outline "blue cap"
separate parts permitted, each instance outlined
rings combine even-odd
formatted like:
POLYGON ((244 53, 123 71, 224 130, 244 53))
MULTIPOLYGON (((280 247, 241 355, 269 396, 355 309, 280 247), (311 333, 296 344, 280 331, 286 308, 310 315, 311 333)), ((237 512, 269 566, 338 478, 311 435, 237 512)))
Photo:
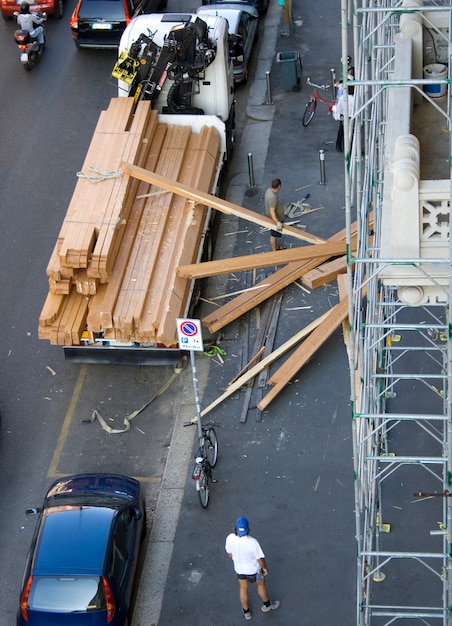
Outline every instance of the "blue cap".
POLYGON ((236 522, 236 531, 238 536, 240 537, 245 536, 248 534, 249 530, 249 524, 248 520, 244 517, 239 517, 236 522))

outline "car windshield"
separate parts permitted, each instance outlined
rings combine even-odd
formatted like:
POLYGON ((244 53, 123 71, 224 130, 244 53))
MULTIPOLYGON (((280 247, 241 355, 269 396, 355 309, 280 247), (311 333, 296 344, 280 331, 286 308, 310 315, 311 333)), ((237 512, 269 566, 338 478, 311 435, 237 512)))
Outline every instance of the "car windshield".
POLYGON ((47 498, 46 505, 48 508, 65 506, 96 506, 114 509, 118 509, 124 506, 126 502, 130 502, 131 498, 126 494, 95 494, 85 493, 81 494, 65 493, 56 494, 47 498))
POLYGON ((83 577, 65 576, 36 576, 33 580, 28 601, 30 610, 67 613, 105 610, 106 606, 104 588, 100 577, 90 576, 83 577))

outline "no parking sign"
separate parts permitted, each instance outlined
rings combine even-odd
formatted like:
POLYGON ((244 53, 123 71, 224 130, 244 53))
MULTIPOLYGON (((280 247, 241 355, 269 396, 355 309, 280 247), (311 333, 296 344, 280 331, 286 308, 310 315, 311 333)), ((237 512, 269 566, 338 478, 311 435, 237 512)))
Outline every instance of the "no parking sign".
POLYGON ((176 321, 179 346, 179 349, 186 350, 204 351, 200 320, 194 319, 188 319, 178 318, 176 321))

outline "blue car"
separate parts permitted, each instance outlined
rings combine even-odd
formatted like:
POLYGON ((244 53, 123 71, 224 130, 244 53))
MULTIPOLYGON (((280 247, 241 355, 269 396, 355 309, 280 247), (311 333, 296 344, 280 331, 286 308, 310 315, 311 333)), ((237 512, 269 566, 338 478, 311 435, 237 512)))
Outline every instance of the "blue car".
POLYGON ((21 626, 98 626, 102 625, 125 626, 128 622, 130 603, 141 541, 146 531, 146 514, 139 482, 131 477, 112 474, 80 474, 61 479, 53 483, 46 495, 42 508, 28 511, 40 515, 33 538, 25 571, 17 623, 21 626))

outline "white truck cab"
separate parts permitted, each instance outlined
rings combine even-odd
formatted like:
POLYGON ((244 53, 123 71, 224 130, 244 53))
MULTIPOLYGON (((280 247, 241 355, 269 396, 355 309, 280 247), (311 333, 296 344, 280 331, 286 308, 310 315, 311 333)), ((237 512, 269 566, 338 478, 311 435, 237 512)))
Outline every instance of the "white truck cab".
POLYGON ((164 13, 138 16, 129 23, 121 38, 119 48, 119 58, 112 75, 118 79, 118 95, 152 100, 159 113, 215 115, 226 124, 234 111, 234 86, 232 62, 229 54, 228 23, 222 16, 207 16, 202 19, 195 14, 164 13))

